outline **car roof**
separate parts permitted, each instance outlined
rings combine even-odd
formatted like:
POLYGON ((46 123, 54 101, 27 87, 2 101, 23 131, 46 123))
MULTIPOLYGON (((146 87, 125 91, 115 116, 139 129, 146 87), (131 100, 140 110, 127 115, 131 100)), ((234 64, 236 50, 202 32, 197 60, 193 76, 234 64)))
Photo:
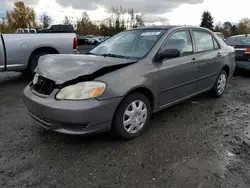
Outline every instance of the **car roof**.
POLYGON ((179 27, 178 26, 170 25, 166 26, 162 25, 160 26, 150 26, 140 27, 132 29, 133 30, 139 30, 146 29, 144 30, 149 29, 171 29, 175 27, 179 27))
POLYGON ((186 29, 184 28, 189 29, 202 29, 210 31, 210 30, 205 28, 196 26, 180 25, 164 25, 160 26, 152 26, 140 27, 132 29, 130 30, 142 30, 146 29, 144 30, 153 29, 151 30, 155 29, 159 29, 166 30, 177 28, 175 29, 182 29, 182 28, 186 29))
POLYGON ((230 38, 243 37, 250 37, 250 35, 248 34, 243 34, 239 35, 235 35, 230 37, 230 38))

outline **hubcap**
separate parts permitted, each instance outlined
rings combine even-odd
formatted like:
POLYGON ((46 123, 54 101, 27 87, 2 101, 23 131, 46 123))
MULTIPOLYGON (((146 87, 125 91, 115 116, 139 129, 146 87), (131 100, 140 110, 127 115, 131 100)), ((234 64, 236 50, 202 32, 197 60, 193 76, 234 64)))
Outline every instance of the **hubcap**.
POLYGON ((143 101, 138 100, 133 102, 126 108, 123 118, 123 125, 125 129, 128 133, 136 133, 140 130, 141 130, 143 126, 144 126, 147 119, 147 107, 143 101))
POLYGON ((218 81, 217 88, 219 94, 222 94, 224 91, 226 87, 227 79, 225 74, 221 74, 218 81))

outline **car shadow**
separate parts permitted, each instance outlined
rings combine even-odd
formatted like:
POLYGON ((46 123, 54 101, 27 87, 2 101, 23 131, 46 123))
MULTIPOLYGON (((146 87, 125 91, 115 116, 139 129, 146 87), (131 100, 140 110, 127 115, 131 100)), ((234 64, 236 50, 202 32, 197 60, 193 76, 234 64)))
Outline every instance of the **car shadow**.
POLYGON ((42 137, 46 138, 46 140, 54 139, 60 143, 65 143, 74 145, 91 144, 102 142, 106 142, 110 141, 115 142, 122 142, 110 132, 99 133, 95 134, 87 135, 71 135, 59 133, 48 130, 42 129, 42 127, 40 133, 42 137))
POLYGON ((248 78, 250 78, 250 71, 248 70, 237 68, 236 68, 234 73, 234 77, 239 77, 237 76, 248 78))
MULTIPOLYGON (((111 131, 109 132, 102 133, 90 135, 70 135, 58 133, 51 131, 42 129, 44 130, 42 132, 41 130, 41 135, 44 139, 45 140, 57 140, 55 141, 61 144, 82 145, 82 144, 87 145, 94 145, 96 144, 105 142, 105 143, 109 142, 115 144, 120 144, 128 141, 122 140, 117 137, 113 135, 111 131)), ((200 103, 207 101, 211 102, 211 98, 210 94, 209 92, 200 95, 189 100, 188 100, 167 108, 163 110, 152 115, 151 119, 150 120, 149 125, 143 134, 139 137, 134 140, 142 140, 146 137, 150 135, 150 131, 160 128, 160 127, 162 123, 156 123, 160 121, 165 121, 163 116, 167 114, 169 116, 176 116, 179 112, 183 111, 184 114, 189 108, 200 103)), ((217 99, 212 99, 212 100, 216 100, 217 99)))

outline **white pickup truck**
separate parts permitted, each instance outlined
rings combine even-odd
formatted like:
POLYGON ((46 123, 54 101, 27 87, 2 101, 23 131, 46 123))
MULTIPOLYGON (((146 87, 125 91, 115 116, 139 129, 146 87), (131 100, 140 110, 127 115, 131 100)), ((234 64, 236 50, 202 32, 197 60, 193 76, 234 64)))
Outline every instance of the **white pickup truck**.
POLYGON ((69 54, 76 53, 78 47, 76 35, 75 33, 42 33, 40 34, 0 34, 0 71, 19 71, 24 72, 27 70, 33 73, 37 65, 40 56, 48 54, 69 54))

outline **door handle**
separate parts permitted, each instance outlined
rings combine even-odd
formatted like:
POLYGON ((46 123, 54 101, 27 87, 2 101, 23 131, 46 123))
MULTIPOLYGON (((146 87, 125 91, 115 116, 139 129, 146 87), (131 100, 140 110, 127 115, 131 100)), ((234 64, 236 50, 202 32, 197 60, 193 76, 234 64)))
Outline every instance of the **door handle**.
POLYGON ((219 57, 221 57, 222 55, 219 51, 217 55, 219 57))

